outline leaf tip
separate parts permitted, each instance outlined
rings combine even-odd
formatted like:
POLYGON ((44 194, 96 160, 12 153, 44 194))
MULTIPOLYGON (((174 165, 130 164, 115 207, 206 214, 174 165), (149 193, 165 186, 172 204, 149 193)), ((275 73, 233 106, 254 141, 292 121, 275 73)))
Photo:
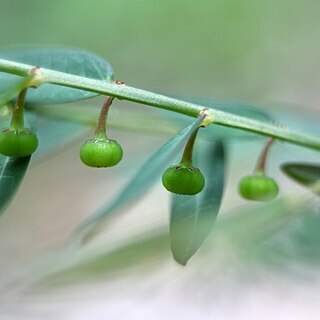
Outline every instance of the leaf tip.
POLYGON ((172 252, 174 260, 180 265, 184 267, 185 265, 186 267, 188 260, 189 262, 190 257, 182 256, 174 252, 172 252))

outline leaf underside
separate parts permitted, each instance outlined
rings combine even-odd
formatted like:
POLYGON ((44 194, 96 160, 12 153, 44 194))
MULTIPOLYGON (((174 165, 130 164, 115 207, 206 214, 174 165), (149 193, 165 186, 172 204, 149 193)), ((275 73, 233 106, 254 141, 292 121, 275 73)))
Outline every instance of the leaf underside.
POLYGON ((27 114, 31 128, 37 134, 39 141, 39 145, 37 150, 34 156, 35 159, 39 159, 62 150, 73 143, 79 140, 84 138, 88 131, 87 127, 81 123, 71 122, 66 120, 60 119, 56 119, 45 116, 43 114, 31 111, 28 111, 27 114))
MULTIPOLYGON (((109 63, 100 57, 92 53, 85 51, 66 48, 49 47, 38 49, 21 49, 17 51, 11 50, 12 52, 2 50, 0 54, 0 58, 7 59, 31 65, 50 69, 71 74, 99 80, 109 81, 113 79, 113 71, 109 63)), ((90 98, 98 95, 98 94, 86 91, 49 84, 44 84, 36 89, 31 88, 28 92, 26 102, 32 104, 50 104, 68 102, 90 98)), ((21 77, 10 74, 0 72, 0 92, 4 92, 15 82, 21 77)))
POLYGON ((30 157, 17 158, 9 157, 4 156, 0 155, 0 216, 4 212, 7 207, 17 191, 22 181, 29 164, 30 157))
POLYGON ((306 187, 311 189, 314 194, 320 196, 320 165, 316 163, 286 163, 281 166, 282 171, 293 180, 298 183, 306 187))
POLYGON ((306 186, 310 186, 320 181, 320 164, 296 163, 286 163, 281 166, 282 171, 295 181, 301 184, 306 186))
POLYGON ((205 187, 200 193, 195 196, 173 195, 170 219, 170 243, 172 252, 175 260, 184 266, 188 261, 200 247, 212 228, 219 210, 223 193, 225 170, 225 157, 224 146, 221 141, 215 141, 210 143, 206 142, 199 146, 205 149, 201 151, 201 158, 199 155, 199 167, 205 177, 206 181, 205 187))
MULTIPOLYGON (((281 271, 297 280, 297 273, 308 270, 304 267, 318 267, 320 262, 320 222, 319 207, 309 202, 293 203, 291 198, 283 198, 272 202, 252 207, 248 205, 242 208, 226 214, 216 222, 215 231, 212 237, 208 237, 211 246, 205 246, 203 261, 207 266, 203 271, 205 275, 214 280, 218 275, 215 270, 223 268, 239 268, 239 276, 243 277, 244 265, 249 275, 255 270, 262 271, 262 275, 265 276, 265 267, 270 267, 277 271, 281 271), (221 255, 221 251, 228 251, 227 255, 221 255), (296 268, 297 264, 301 268, 296 268)), ((25 280, 30 284, 30 278, 36 277, 36 284, 52 287, 72 285, 94 280, 104 281, 108 276, 112 279, 120 278, 131 269, 135 277, 140 270, 143 278, 148 273, 154 273, 157 268, 162 267, 167 258, 168 237, 166 225, 158 229, 144 231, 120 244, 116 242, 110 248, 108 243, 105 247, 91 248, 68 247, 64 249, 58 257, 54 256, 44 260, 40 269, 38 262, 35 268, 27 269, 25 280)))

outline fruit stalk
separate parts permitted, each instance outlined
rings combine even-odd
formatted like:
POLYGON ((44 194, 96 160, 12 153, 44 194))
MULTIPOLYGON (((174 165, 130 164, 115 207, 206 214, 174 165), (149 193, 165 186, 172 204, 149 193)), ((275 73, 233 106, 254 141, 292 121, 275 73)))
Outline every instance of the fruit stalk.
POLYGON ((181 161, 181 163, 188 163, 192 164, 193 152, 195 140, 199 129, 199 126, 193 133, 190 137, 185 147, 181 161))
POLYGON ((10 125, 10 129, 17 130, 22 130, 24 127, 24 110, 25 100, 28 88, 24 88, 26 89, 21 90, 19 94, 18 95, 13 111, 12 117, 10 125))
POLYGON ((272 138, 268 140, 259 157, 255 168, 254 173, 255 174, 265 175, 265 169, 267 156, 271 146, 275 140, 276 139, 272 138))
POLYGON ((112 103, 114 99, 114 97, 112 97, 108 96, 106 99, 102 108, 97 122, 95 131, 94 136, 97 140, 98 138, 105 139, 107 138, 106 129, 107 129, 106 122, 108 114, 108 112, 112 103))

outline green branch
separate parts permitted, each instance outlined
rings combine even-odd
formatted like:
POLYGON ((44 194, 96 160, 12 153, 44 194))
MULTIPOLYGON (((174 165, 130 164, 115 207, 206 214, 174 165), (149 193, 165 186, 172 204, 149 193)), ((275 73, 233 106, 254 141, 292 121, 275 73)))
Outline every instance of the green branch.
MULTIPOLYGON (((160 108, 180 113, 193 117, 197 117, 200 111, 207 107, 186 102, 143 90, 124 85, 120 85, 115 83, 92 79, 47 69, 46 68, 37 69, 37 84, 44 83, 49 83, 83 90, 116 97, 122 99, 160 108)), ((277 126, 235 115, 212 108, 208 108, 207 124, 217 124, 253 132, 310 148, 320 150, 320 139, 316 137, 277 126)), ((34 70, 34 66, 24 64, 3 59, 0 59, 0 71, 26 77, 34 70)))

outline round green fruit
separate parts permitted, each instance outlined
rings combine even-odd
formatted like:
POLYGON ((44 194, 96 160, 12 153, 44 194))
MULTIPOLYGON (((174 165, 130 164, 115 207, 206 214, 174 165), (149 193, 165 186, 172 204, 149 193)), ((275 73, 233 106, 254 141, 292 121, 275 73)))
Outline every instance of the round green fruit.
POLYGON ((279 188, 275 180, 264 176, 248 176, 241 179, 239 183, 239 192, 242 197, 249 200, 264 201, 268 201, 274 199, 277 195, 279 191, 279 188))
POLYGON ((29 156, 34 153, 37 148, 38 144, 38 140, 36 135, 32 131, 28 129, 15 129, 5 128, 0 133, 0 153, 7 156, 14 157, 24 157, 29 156))
POLYGON ((90 139, 85 142, 82 146, 80 150, 80 157, 83 163, 91 167, 110 167, 114 166, 120 162, 123 156, 123 152, 122 148, 118 142, 114 140, 102 139, 90 139))
POLYGON ((181 163, 181 164, 177 166, 173 166, 166 169, 162 176, 162 182, 165 188, 169 191, 173 193, 187 195, 194 195, 200 192, 203 188, 205 184, 205 180, 202 174, 199 169, 191 166, 191 164, 185 164, 181 163))

